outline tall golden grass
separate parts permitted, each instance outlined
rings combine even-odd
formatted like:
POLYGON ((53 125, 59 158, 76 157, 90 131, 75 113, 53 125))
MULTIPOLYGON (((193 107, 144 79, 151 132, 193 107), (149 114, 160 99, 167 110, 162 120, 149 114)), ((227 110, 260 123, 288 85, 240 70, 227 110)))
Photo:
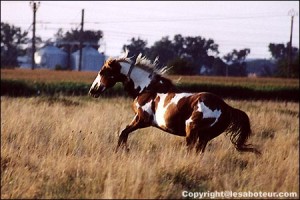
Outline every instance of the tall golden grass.
POLYGON ((32 98, 17 98, 1 97, 1 198, 182 198, 182 191, 219 191, 230 190, 234 191, 293 192, 299 192, 299 103, 263 101, 240 101, 226 100, 229 104, 246 112, 250 116, 253 132, 249 142, 259 146, 263 156, 258 157, 250 153, 240 153, 235 150, 228 137, 221 135, 210 142, 203 156, 192 153, 187 156, 184 138, 171 135, 154 128, 141 129, 131 134, 128 140, 130 151, 114 153, 118 132, 130 121, 133 116, 131 109, 131 100, 123 98, 99 99, 88 99, 76 97, 70 97, 48 98, 44 97, 32 98))

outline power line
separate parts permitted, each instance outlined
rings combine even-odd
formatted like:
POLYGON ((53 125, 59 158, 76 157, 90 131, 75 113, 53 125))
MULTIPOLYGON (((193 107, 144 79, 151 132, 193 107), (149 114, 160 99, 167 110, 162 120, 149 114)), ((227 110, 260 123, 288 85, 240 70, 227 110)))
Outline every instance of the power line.
POLYGON ((136 23, 153 22, 151 23, 160 22, 178 22, 195 21, 199 21, 206 20, 204 21, 211 20, 227 20, 244 19, 248 19, 267 18, 282 17, 285 15, 275 15, 265 16, 261 15, 263 16, 254 16, 228 17, 206 17, 200 18, 174 19, 151 19, 133 20, 126 20, 108 21, 88 21, 85 23, 90 24, 105 24, 110 23, 108 24, 117 23, 136 23))

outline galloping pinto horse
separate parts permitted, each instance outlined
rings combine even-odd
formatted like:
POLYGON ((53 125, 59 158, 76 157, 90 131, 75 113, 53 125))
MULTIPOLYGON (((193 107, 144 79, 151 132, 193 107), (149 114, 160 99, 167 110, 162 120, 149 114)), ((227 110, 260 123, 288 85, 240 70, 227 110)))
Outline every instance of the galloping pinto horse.
POLYGON ((116 151, 121 146, 127 147, 127 140, 130 133, 138 129, 153 126, 172 134, 185 137, 187 145, 189 150, 196 147, 196 151, 203 153, 208 142, 225 131, 230 134, 230 138, 235 147, 239 151, 246 151, 260 154, 256 149, 245 144, 251 133, 249 118, 245 112, 234 108, 225 103, 222 99, 215 95, 207 92, 195 93, 187 93, 179 91, 170 80, 162 76, 167 68, 157 69, 157 59, 153 62, 140 55, 137 58, 135 63, 130 60, 127 56, 127 51, 124 56, 116 59, 109 58, 100 70, 89 91, 90 95, 96 98, 107 89, 112 87, 118 82, 122 82, 126 91, 134 98, 133 107, 135 115, 131 123, 120 133, 116 151))

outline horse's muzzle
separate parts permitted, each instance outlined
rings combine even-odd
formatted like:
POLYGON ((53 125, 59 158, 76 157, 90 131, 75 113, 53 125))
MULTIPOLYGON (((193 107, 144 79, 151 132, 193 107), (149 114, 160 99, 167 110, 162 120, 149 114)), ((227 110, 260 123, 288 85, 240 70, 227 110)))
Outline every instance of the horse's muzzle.
POLYGON ((89 95, 95 98, 98 98, 101 94, 101 93, 105 91, 106 87, 102 86, 98 86, 100 87, 92 88, 89 90, 89 95))

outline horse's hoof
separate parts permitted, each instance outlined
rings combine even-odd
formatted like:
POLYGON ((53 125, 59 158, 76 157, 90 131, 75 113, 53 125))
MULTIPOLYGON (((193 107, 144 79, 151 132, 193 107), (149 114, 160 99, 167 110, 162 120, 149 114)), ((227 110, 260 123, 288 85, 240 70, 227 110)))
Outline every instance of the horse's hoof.
MULTIPOLYGON (((124 149, 126 153, 127 153, 131 150, 127 147, 123 147, 122 149, 124 149)), ((115 153, 117 153, 118 152, 120 147, 119 146, 115 149, 115 153)))

